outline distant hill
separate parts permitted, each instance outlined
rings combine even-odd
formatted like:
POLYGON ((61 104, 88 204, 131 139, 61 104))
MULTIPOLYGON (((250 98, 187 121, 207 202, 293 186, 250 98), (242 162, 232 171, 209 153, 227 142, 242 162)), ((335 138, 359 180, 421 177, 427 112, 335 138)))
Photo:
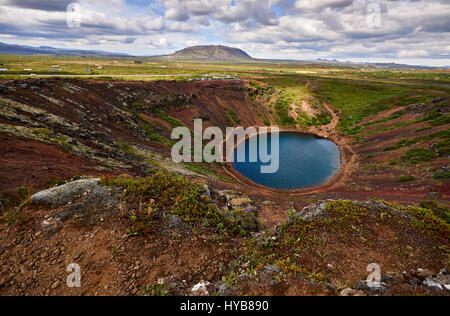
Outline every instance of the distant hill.
POLYGON ((160 59, 171 61, 171 60, 190 61, 215 62, 225 62, 248 61, 255 60, 244 51, 240 49, 224 46, 217 46, 211 45, 209 46, 199 46, 189 47, 176 52, 171 55, 158 56, 159 60, 160 59))
POLYGON ((75 56, 85 56, 89 55, 94 56, 129 56, 125 54, 113 53, 101 51, 78 50, 62 49, 50 47, 43 46, 39 47, 35 47, 20 45, 16 45, 8 44, 0 42, 0 54, 17 55, 52 55, 75 56))

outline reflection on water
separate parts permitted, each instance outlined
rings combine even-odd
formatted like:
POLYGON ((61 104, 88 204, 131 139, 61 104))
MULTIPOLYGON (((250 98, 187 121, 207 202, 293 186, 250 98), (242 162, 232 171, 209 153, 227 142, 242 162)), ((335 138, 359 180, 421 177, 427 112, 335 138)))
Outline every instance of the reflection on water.
MULTIPOLYGON (((249 140, 239 146, 246 146, 246 162, 241 163, 237 162, 234 163, 234 168, 240 173, 257 184, 276 189, 299 189, 310 188, 326 182, 337 174, 341 166, 340 159, 340 152, 338 146, 334 143, 328 140, 305 134, 289 132, 280 133, 280 167, 277 173, 271 174, 262 174, 260 168, 262 164, 261 161, 254 163, 249 162, 249 140)), ((237 150, 235 153, 235 161, 237 161, 237 150)), ((270 149, 270 137, 267 138, 269 142, 268 146, 270 149)))

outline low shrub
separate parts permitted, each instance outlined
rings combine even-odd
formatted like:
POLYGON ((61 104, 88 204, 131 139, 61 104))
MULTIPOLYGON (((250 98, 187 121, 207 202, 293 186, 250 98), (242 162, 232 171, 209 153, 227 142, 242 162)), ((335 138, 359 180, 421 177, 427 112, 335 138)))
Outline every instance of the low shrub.
POLYGON ((433 178, 436 180, 443 180, 450 179, 450 172, 438 171, 434 173, 433 178))
POLYGON ((142 158, 143 158, 135 149, 133 146, 121 139, 119 139, 118 144, 119 148, 131 158, 134 160, 138 160, 142 158))
POLYGON ((445 206, 435 201, 424 201, 420 202, 420 207, 427 209, 432 210, 435 215, 439 218, 443 220, 448 224, 450 224, 450 209, 449 209, 445 206))
POLYGON ((205 191, 202 186, 183 177, 164 171, 160 171, 146 178, 135 178, 125 175, 117 177, 104 177, 101 182, 103 185, 118 189, 122 192, 125 204, 121 214, 130 224, 130 233, 135 234, 148 233, 152 231, 156 212, 163 212, 177 215, 185 222, 193 225, 206 227, 224 233, 246 235, 251 232, 259 230, 259 223, 253 211, 248 209, 225 211, 220 210, 218 206, 212 203, 211 199, 205 195, 205 191))
POLYGON ((410 149, 406 154, 401 157, 404 161, 414 164, 417 164, 423 162, 428 162, 438 157, 437 156, 434 152, 433 152, 429 150, 420 148, 413 148, 415 149, 410 149))
POLYGON ((401 176, 398 181, 403 183, 405 182, 409 182, 414 181, 417 179, 414 176, 410 175, 406 176, 401 176))
POLYGON ((450 155, 450 139, 448 139, 446 140, 441 142, 436 145, 436 147, 440 155, 450 155))

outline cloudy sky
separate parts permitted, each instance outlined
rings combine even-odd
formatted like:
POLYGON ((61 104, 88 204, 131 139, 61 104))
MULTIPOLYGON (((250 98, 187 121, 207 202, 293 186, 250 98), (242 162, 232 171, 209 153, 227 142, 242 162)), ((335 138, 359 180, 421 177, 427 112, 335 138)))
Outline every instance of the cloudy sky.
POLYGON ((255 58, 315 59, 319 58, 371 62, 393 62, 437 66, 450 66, 450 0, 78 0, 0 0, 0 42, 37 46, 50 46, 64 48, 105 50, 140 55, 155 55, 172 52, 187 46, 202 44, 221 44, 242 48, 255 58))

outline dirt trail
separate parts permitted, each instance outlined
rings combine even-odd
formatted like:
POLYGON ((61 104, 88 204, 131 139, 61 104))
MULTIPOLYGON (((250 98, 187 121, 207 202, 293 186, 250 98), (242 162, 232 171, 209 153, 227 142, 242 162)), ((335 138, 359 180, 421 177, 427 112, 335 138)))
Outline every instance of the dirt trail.
POLYGON ((405 108, 400 106, 398 107, 394 107, 388 110, 382 112, 377 115, 374 116, 362 121, 357 125, 362 125, 366 124, 370 122, 373 122, 384 119, 394 114, 403 109, 405 108))
POLYGON ((331 129, 334 130, 336 129, 338 125, 340 120, 340 116, 342 113, 342 111, 338 109, 335 108, 329 104, 325 102, 323 104, 328 111, 329 111, 333 118, 331 123, 325 126, 325 128, 331 129), (339 114, 335 114, 337 113, 334 111, 338 111, 339 114))

